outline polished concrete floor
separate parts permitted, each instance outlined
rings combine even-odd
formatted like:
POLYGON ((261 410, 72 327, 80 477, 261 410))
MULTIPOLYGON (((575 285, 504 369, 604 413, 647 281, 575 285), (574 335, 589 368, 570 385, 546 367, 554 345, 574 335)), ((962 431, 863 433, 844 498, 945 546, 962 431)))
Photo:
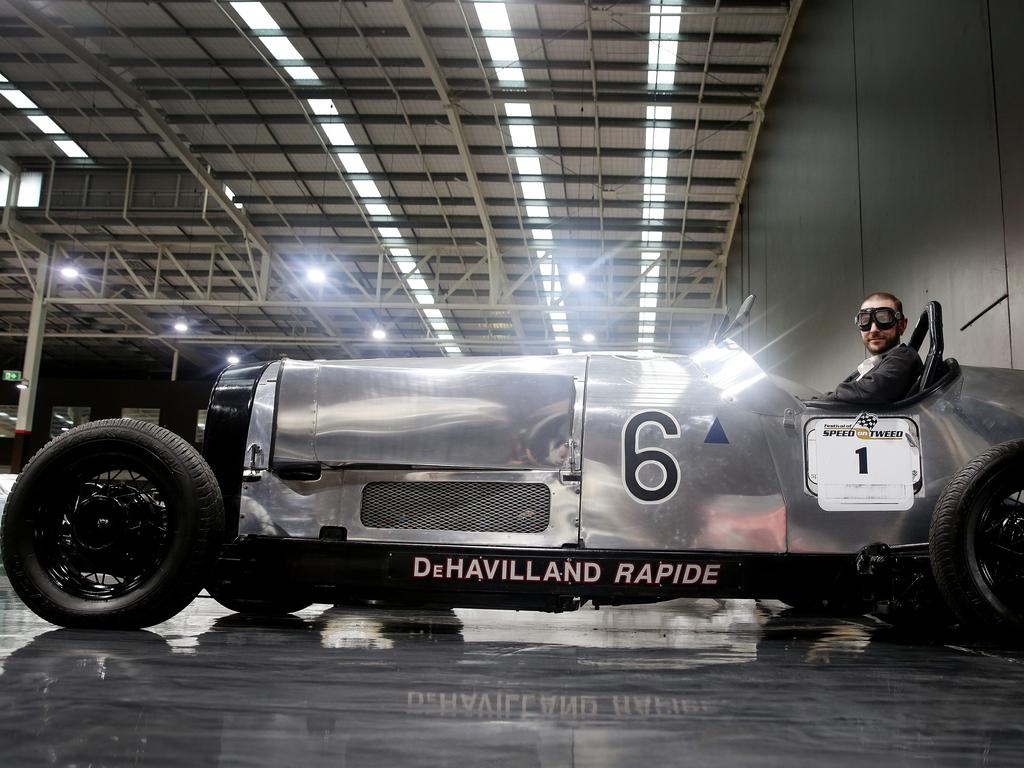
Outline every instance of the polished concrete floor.
POLYGON ((778 603, 691 601, 555 615, 480 610, 430 611, 316 606, 287 621, 243 619, 202 598, 176 618, 147 632, 88 632, 57 629, 32 616, 0 577, 0 766, 19 766, 459 766, 578 766, 1005 765, 1024 765, 1024 650, 945 642, 910 642, 869 618, 831 619, 793 617, 778 603))

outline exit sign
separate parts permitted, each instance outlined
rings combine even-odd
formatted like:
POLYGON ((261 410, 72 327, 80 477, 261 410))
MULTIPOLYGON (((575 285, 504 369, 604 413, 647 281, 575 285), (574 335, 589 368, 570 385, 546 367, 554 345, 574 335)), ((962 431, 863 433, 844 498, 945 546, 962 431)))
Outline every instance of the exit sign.
POLYGON ((3 381, 22 381, 22 372, 18 370, 3 370, 3 381))

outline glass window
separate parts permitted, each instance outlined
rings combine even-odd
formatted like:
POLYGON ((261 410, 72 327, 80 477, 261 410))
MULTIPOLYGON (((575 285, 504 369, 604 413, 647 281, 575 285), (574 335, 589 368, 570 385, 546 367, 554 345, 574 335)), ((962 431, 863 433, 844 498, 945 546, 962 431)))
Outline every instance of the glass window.
POLYGON ((91 407, 82 406, 53 406, 50 427, 50 437, 56 437, 76 426, 90 422, 91 407))
POLYGON ((0 438, 13 438, 15 434, 17 405, 0 405, 0 438))
POLYGON ((122 418, 129 418, 157 425, 159 425, 160 413, 160 408, 122 408, 121 413, 122 418))
POLYGON ((207 413, 207 409, 200 409, 197 413, 197 419, 195 435, 195 443, 198 445, 202 445, 204 438, 207 413))

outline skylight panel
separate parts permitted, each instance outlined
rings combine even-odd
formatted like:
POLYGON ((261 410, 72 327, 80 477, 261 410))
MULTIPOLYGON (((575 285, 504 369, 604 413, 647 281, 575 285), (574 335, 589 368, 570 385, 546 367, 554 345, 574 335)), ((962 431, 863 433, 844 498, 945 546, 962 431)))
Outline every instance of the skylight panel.
POLYGON ((11 177, 8 173, 0 169, 0 205, 6 206, 8 199, 8 195, 11 177))
POLYGON ((549 311, 548 314, 550 320, 554 321, 556 320, 563 321, 567 319, 566 313, 561 311, 549 311))
POLYGON ((263 5, 262 2, 231 2, 232 7, 252 30, 279 29, 279 26, 263 5))
POLYGON ((644 175, 648 177, 663 177, 667 176, 667 168, 668 158, 648 157, 645 158, 644 175))
POLYGON ((303 67, 289 66, 284 69, 293 79, 298 81, 309 80, 320 80, 313 69, 307 66, 303 67))
POLYGON ((338 153, 338 156, 347 172, 355 174, 364 174, 369 173, 364 161, 358 153, 338 153))
POLYGON ((433 296, 429 294, 415 294, 415 298, 420 304, 431 305, 435 303, 435 300, 433 296))
POLYGON ((398 228, 390 227, 379 227, 378 231, 381 237, 393 239, 401 238, 402 236, 400 231, 398 228))
POLYGON ((424 291, 428 291, 429 288, 425 280, 421 277, 411 277, 407 279, 408 286, 413 290, 424 291))
POLYGON ((453 341, 454 337, 451 333, 443 332, 437 332, 436 335, 438 340, 443 341, 453 341))
POLYGON ((648 207, 643 209, 642 214, 642 218, 645 220, 660 220, 664 218, 664 213, 665 209, 662 207, 648 207))
POLYGON ((655 308, 657 305, 657 297, 641 297, 639 303, 642 308, 655 308))
POLYGON ((322 116, 336 116, 339 114, 337 108, 332 99, 307 99, 307 103, 315 115, 322 116))
POLYGON ((447 322, 443 319, 434 319, 430 321, 431 327, 436 331, 442 332, 446 332, 450 330, 447 322))
POLYGON ((564 334, 569 334, 569 328, 568 324, 564 323, 552 323, 552 329, 555 333, 564 334))
POLYGON ((505 106, 506 115, 510 117, 532 117, 531 105, 527 103, 506 103, 505 106))
POLYGON ((518 148, 532 148, 537 146, 535 131, 533 125, 510 125, 509 129, 513 145, 518 148))
POLYGON ((235 194, 233 190, 227 185, 224 185, 223 188, 224 193, 228 200, 233 202, 234 206, 239 209, 243 209, 243 204, 239 202, 234 202, 235 194))
POLYGON ((476 2, 474 6, 482 29, 489 31, 510 31, 511 27, 507 12, 503 3, 486 3, 476 2))
POLYGON ((411 253, 408 248, 398 247, 391 247, 390 250, 391 254, 396 257, 411 257, 411 253))
POLYGON ((49 117, 44 115, 28 115, 28 119, 34 123, 44 134, 61 134, 65 133, 55 121, 49 117))
POLYGON ((517 62, 519 58, 515 40, 512 38, 503 38, 489 37, 485 39, 492 61, 503 64, 517 62))
POLYGON ((561 347, 556 350, 559 355, 568 355, 573 353, 573 350, 570 348, 563 348, 561 347))
POLYGON ((538 175, 542 174, 539 157, 516 157, 516 164, 519 173, 523 175, 538 175))
POLYGON ((531 232, 532 236, 536 239, 547 240, 553 239, 552 231, 549 229, 532 229, 531 232))
POLYGON ((54 142, 61 151, 70 158, 87 158, 88 156, 86 152, 73 140, 57 140, 54 142))
POLYGON ((544 200, 546 197, 543 182, 523 181, 520 184, 522 188, 524 198, 531 200, 544 200))
POLYGON ((416 265, 414 261, 402 258, 396 259, 395 263, 399 270, 404 274, 408 274, 412 272, 416 269, 416 265))
POLYGON ((517 67, 504 67, 496 70, 497 77, 499 81, 508 82, 522 82, 525 80, 522 69, 517 67))
POLYGON ((426 309, 422 311, 426 317, 431 318, 441 318, 443 313, 438 309, 426 309))
POLYGON ((660 252, 656 251, 643 251, 641 254, 641 259, 645 261, 650 261, 657 260, 660 256, 660 252))
POLYGON ((663 233, 659 231, 646 231, 646 230, 641 233, 641 240, 646 243, 661 243, 663 233))
POLYGON ((442 347, 446 353, 454 355, 459 355, 463 352, 460 347, 452 345, 447 346, 442 347))
POLYGON ((280 36, 268 37, 270 36, 262 36, 258 38, 264 45, 276 60, 304 61, 304 58, 295 47, 293 43, 286 37, 280 36))
POLYGON ((40 172, 23 172, 19 177, 19 185, 16 205, 19 207, 38 207, 40 204, 43 179, 43 174, 40 172))
POLYGON ((321 127, 331 144, 341 146, 353 146, 354 142, 346 126, 341 123, 322 123, 321 127))
POLYGON ((639 312, 639 319, 641 323, 653 323, 656 321, 657 313, 653 312, 639 312))
POLYGON ((374 216, 392 216, 389 206, 385 204, 372 203, 365 206, 369 215, 374 216))
POLYGON ((547 206, 528 205, 526 208, 527 217, 547 218, 549 215, 549 210, 547 206))
POLYGON ((661 106, 649 105, 646 109, 646 118, 649 120, 670 120, 672 116, 672 106, 661 106))
POLYGON ((665 150, 669 149, 670 133, 670 128, 654 127, 655 128, 648 127, 645 132, 645 148, 649 150, 665 150))
POLYGON ((369 198, 378 198, 382 196, 374 181, 370 180, 354 180, 353 184, 359 196, 369 198))
POLYGON ((10 103, 15 107, 21 109, 38 109, 38 107, 23 91, 16 89, 0 90, 0 94, 10 103))

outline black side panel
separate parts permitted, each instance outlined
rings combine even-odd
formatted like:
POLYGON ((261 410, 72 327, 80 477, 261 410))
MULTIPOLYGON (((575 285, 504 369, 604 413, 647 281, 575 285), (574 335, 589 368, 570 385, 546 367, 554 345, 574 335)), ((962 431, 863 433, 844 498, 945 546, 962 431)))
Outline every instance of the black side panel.
POLYGON ((226 518, 225 536, 228 541, 237 535, 244 454, 255 388, 269 362, 230 366, 221 373, 213 388, 208 408, 203 449, 204 456, 216 476, 223 496, 226 518))

